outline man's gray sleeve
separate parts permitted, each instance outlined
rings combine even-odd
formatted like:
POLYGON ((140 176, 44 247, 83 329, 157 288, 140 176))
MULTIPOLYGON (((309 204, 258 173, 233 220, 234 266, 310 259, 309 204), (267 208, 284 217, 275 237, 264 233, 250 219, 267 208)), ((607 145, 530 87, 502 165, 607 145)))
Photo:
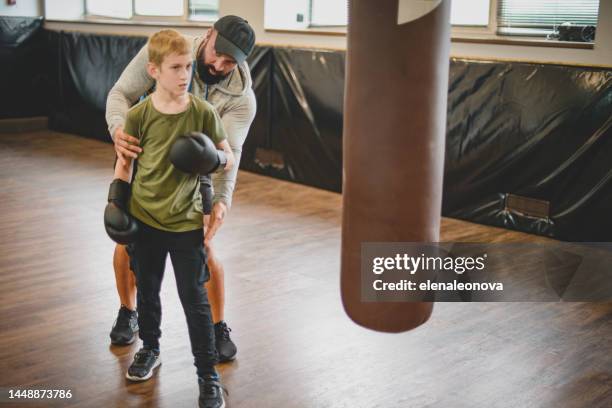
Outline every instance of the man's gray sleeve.
POLYGON ((148 52, 146 44, 137 54, 126 67, 117 81, 108 94, 106 108, 106 119, 111 138, 114 138, 115 130, 119 127, 124 125, 128 110, 138 99, 141 96, 153 86, 154 80, 147 73, 146 67, 148 62, 148 52))
POLYGON ((212 176, 214 193, 213 203, 222 202, 230 208, 241 156, 242 147, 249 131, 250 126, 255 116, 256 110, 256 99, 253 91, 250 88, 246 95, 242 96, 240 103, 224 113, 221 118, 227 137, 228 142, 231 148, 235 158, 235 166, 229 171, 214 172, 212 176))

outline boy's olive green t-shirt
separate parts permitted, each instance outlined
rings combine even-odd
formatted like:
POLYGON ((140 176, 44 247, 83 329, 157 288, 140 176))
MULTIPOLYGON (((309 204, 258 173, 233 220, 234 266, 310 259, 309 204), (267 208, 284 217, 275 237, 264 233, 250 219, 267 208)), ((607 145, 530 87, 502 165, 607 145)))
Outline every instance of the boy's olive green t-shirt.
POLYGON ((216 144, 226 139, 222 123, 214 107, 209 103, 189 94, 190 100, 188 107, 185 111, 175 114, 165 114, 155 110, 150 95, 128 112, 124 128, 125 132, 138 138, 142 149, 135 164, 135 176, 132 182, 132 189, 129 207, 130 214, 149 226, 162 230, 173 232, 182 232, 203 228, 203 215, 201 197, 199 186, 199 176, 185 173, 175 168, 169 160, 170 148, 178 136, 194 131, 205 133, 216 144))

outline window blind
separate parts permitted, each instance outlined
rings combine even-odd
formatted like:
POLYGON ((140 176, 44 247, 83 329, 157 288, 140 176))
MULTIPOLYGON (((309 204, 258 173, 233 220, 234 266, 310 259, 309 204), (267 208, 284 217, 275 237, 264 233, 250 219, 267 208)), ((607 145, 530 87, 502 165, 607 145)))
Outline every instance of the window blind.
POLYGON ((599 4, 599 0, 499 0, 498 7, 498 27, 502 29, 505 28, 517 28, 550 29, 567 22, 572 23, 572 25, 597 25, 597 20, 599 4))

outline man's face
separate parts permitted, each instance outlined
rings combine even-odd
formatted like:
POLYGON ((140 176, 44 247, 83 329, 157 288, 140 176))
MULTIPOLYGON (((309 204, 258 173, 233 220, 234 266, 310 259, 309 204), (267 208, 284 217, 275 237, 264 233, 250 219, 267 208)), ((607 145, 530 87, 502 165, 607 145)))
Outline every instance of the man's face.
POLYGON ((204 63, 202 67, 198 71, 202 80, 207 83, 212 84, 216 83, 225 78, 237 65, 236 61, 229 55, 218 53, 215 48, 215 44, 217 36, 217 32, 215 30, 211 30, 208 35, 208 39, 205 44, 204 49, 200 57, 199 63, 204 63))
POLYGON ((151 76, 157 80, 157 87, 160 87, 169 93, 177 96, 187 93, 192 73, 192 62, 190 53, 181 55, 173 53, 165 57, 160 67, 150 63, 151 76))

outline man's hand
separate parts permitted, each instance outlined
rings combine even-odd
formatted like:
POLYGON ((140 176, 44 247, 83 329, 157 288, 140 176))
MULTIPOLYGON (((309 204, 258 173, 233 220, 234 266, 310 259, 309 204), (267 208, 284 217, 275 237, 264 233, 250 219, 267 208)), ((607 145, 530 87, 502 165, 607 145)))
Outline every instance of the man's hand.
POLYGON ((119 127, 115 132, 114 139, 114 145, 119 161, 125 166, 127 165, 126 156, 135 159, 137 158, 138 154, 142 152, 142 148, 139 147, 139 139, 136 138, 128 134, 123 131, 123 127, 119 127))
POLYGON ((213 205, 208 224, 205 229, 204 242, 205 245, 208 246, 214 237, 218 229, 222 226, 225 216, 227 212, 227 206, 222 202, 218 202, 213 205))

